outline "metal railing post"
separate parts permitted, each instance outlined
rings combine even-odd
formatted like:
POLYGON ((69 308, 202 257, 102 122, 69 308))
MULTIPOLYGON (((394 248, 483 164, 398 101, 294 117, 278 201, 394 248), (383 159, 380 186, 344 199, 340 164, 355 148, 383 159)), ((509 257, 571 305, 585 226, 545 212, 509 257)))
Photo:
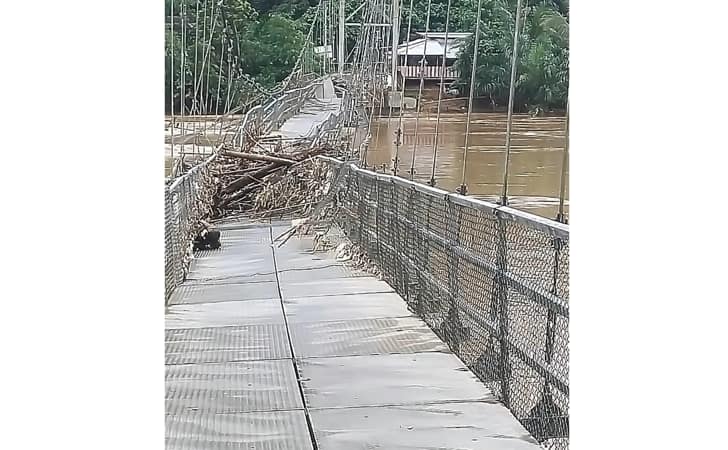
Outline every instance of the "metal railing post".
MULTIPOLYGON (((406 223, 411 224, 405 226, 406 230, 405 235, 405 244, 406 257, 411 260, 414 259, 411 252, 419 247, 418 236, 415 229, 414 210, 415 198, 417 192, 413 184, 408 191, 408 206, 406 212, 406 223), (411 241, 415 245, 409 245, 411 241)), ((409 270, 405 270, 405 284, 406 300, 409 305, 414 301, 416 305, 419 301, 419 293, 420 283, 419 274, 417 274, 413 281, 409 279, 409 270)))
POLYGON ((496 212, 498 234, 497 255, 497 265, 498 271, 496 292, 498 293, 497 298, 499 305, 499 316, 498 324, 499 328, 500 352, 500 370, 502 397, 504 405, 510 408, 510 398, 509 385, 510 375, 509 352, 509 339, 508 332, 509 320, 508 289, 506 275, 508 270, 507 263, 507 244, 506 221, 496 212))
POLYGON ((461 342, 461 336, 459 332, 456 328, 460 322, 459 318, 458 301, 460 287, 459 283, 460 273, 460 259, 455 251, 455 247, 460 245, 460 239, 462 219, 462 208, 453 203, 449 194, 446 198, 448 223, 448 232, 446 238, 451 244, 450 248, 446 248, 447 257, 448 291, 450 295, 446 318, 443 323, 443 333, 445 334, 447 343, 453 346, 458 353, 461 342), (457 210, 454 215, 452 210, 454 207, 457 210))
MULTIPOLYGON (((551 363, 553 357, 555 334, 555 329, 556 313, 549 307, 547 315, 546 341, 545 346, 545 359, 547 363, 551 363)), ((560 251, 563 244, 560 238, 556 237, 552 239, 554 247, 553 284, 552 283, 551 293, 557 297, 559 297, 557 280, 558 281, 560 251)))

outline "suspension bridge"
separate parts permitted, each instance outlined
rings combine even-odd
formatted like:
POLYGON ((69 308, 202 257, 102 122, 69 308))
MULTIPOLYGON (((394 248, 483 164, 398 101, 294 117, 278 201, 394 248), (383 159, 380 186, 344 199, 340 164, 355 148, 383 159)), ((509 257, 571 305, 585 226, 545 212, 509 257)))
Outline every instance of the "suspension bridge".
MULTIPOLYGON (((368 170, 365 164, 375 113, 402 124, 405 91, 396 56, 402 22, 411 34, 412 13, 403 15, 398 0, 367 0, 347 17, 343 1, 320 1, 293 71, 274 89, 265 89, 235 67, 233 33, 222 33, 220 74, 226 70, 228 85, 217 88, 212 99, 201 87, 210 84, 208 59, 216 26, 233 29, 214 2, 200 14, 200 2, 182 2, 170 9, 169 27, 182 27, 184 38, 202 43, 194 65, 181 64, 180 73, 171 77, 167 144, 171 165, 165 188, 165 244, 166 438, 168 448, 343 449, 381 448, 568 449, 569 226, 565 223, 562 175, 560 207, 556 221, 508 207, 508 156, 499 204, 468 197, 464 178, 473 96, 470 88, 462 184, 456 193, 437 188, 437 137, 433 142, 432 176, 427 184, 414 181, 416 147, 409 162, 395 156, 387 173, 368 170), (193 251, 192 240, 210 219, 217 175, 210 169, 223 147, 244 150, 264 147, 277 139, 338 148, 339 158, 316 156, 310 161, 322 169, 325 192, 302 224, 294 214, 257 218, 245 215, 219 218, 214 225, 221 233, 220 249, 193 251), (185 36, 191 22, 212 25, 196 36, 185 36), (342 250, 367 260, 366 267, 351 263, 342 250), (355 42, 346 43, 346 26, 358 27, 355 42)), ((414 114, 418 124, 425 70, 421 70, 414 114)), ((427 2, 425 34, 429 32, 431 2, 427 2)), ((511 127, 509 121, 505 145, 509 154, 511 127)), ((476 60, 480 21, 476 21, 475 40, 476 60)), ((518 1, 515 30, 519 29, 521 6, 518 1)), ((189 61, 191 56, 181 51, 173 57, 189 61)), ((402 133, 393 136, 399 150, 402 133)), ((441 88, 436 121, 440 123, 441 88)))

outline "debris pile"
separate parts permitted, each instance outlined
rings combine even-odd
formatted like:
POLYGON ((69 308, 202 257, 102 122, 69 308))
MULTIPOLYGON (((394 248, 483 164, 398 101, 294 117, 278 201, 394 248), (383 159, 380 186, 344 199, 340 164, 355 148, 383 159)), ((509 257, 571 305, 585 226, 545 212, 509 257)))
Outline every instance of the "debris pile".
POLYGON ((329 190, 331 182, 331 166, 314 159, 310 159, 292 167, 278 176, 272 177, 269 183, 265 183, 258 192, 253 207, 254 213, 260 215, 285 214, 295 212, 299 215, 307 215, 322 199, 329 190))
POLYGON ((310 208, 325 191, 326 165, 313 163, 312 157, 319 155, 337 156, 337 150, 333 147, 323 144, 312 148, 308 142, 298 141, 283 149, 280 144, 268 151, 262 147, 258 152, 249 149, 244 152, 223 148, 211 167, 216 187, 216 192, 213 198, 213 218, 220 218, 243 212, 263 214, 272 214, 310 208))
POLYGON ((369 257, 365 250, 358 245, 350 242, 343 242, 336 247, 336 260, 345 262, 350 266, 368 273, 380 279, 383 279, 383 274, 377 266, 369 257))

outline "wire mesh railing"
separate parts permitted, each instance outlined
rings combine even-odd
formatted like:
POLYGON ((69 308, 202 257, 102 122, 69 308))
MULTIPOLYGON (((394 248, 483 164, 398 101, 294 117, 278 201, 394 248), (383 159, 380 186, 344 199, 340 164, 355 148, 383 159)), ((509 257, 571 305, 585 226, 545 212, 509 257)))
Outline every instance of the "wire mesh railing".
POLYGON ((213 195, 215 190, 212 175, 209 168, 211 163, 218 155, 214 154, 200 164, 194 167, 185 174, 170 182, 165 188, 165 302, 169 299, 174 289, 184 281, 192 254, 192 241, 198 231, 202 220, 210 215, 213 195))
POLYGON ((361 247, 384 275, 386 281, 406 300, 409 305, 498 397, 533 436, 546 448, 567 449, 569 432, 568 332, 569 316, 569 226, 510 208, 481 201, 389 175, 374 173, 334 159, 321 157, 330 166, 334 204, 325 210, 353 242, 361 247))
MULTIPOLYGON (((165 301, 170 297, 175 288, 184 281, 192 255, 192 240, 201 228, 201 221, 210 215, 215 186, 213 176, 210 172, 210 164, 217 157, 217 153, 214 154, 182 175, 168 181, 165 187, 165 301)), ((242 147, 247 146, 250 139, 278 128, 286 120, 299 112, 307 100, 315 96, 316 89, 322 85, 322 80, 315 80, 303 87, 291 89, 268 103, 251 109, 243 119, 236 136, 238 145, 242 147)), ((332 115, 316 129, 314 144, 331 141, 329 133, 336 130, 345 116, 340 113, 332 115)))
POLYGON ((317 88, 324 82, 320 80, 313 80, 307 86, 291 89, 271 98, 267 103, 255 106, 248 111, 238 125, 232 140, 239 147, 244 147, 249 143, 250 139, 277 129, 287 120, 301 110, 307 100, 313 97, 317 88))

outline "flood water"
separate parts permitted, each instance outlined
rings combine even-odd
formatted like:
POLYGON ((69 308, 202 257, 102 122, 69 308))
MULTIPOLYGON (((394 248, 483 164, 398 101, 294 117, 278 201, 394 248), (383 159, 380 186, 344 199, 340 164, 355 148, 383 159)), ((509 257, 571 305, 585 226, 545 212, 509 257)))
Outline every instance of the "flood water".
MULTIPOLYGON (((532 118, 527 115, 515 115, 513 122, 508 196, 510 206, 549 218, 555 218, 558 210, 561 170, 565 139, 565 119, 561 117, 544 117, 532 118)), ((470 131, 470 141, 465 177, 468 195, 494 202, 499 200, 502 190, 505 151, 506 113, 473 113, 470 131)), ((461 185, 465 139, 466 115, 462 113, 442 114, 438 134, 438 151, 435 172, 436 186, 452 192, 461 185)), ((395 134, 398 124, 398 117, 375 119, 371 131, 372 135, 367 157, 367 167, 376 166, 380 172, 383 164, 389 174, 396 153, 395 134)), ((181 142, 182 134, 198 133, 198 138, 184 146, 177 144, 174 153, 210 154, 221 136, 212 117, 188 119, 180 129, 180 121, 176 122, 175 141, 181 142), (206 132, 197 128, 209 128, 206 132)), ((422 113, 419 120, 414 180, 427 183, 431 177, 436 114, 422 113)), ((415 117, 409 116, 402 119, 403 137, 399 152, 399 176, 408 177, 415 145, 415 117)), ((172 154, 171 143, 172 128, 169 119, 166 124, 165 175, 169 175, 172 154)), ((568 173, 567 169, 565 210, 568 214, 568 173)))
MULTIPOLYGON (((553 219, 557 216, 565 137, 565 117, 542 117, 532 118, 527 115, 514 115, 511 138, 511 151, 508 187, 509 206, 553 219)), ((473 113, 472 117, 465 178, 468 195, 494 202, 499 200, 502 192, 505 155, 506 113, 473 113)), ((452 192, 461 185, 465 141, 466 115, 461 113, 441 114, 438 136, 438 146, 435 173, 436 186, 452 192)), ((403 136, 399 151, 399 162, 398 176, 409 177, 413 152, 416 146, 414 180, 427 183, 431 177, 436 120, 434 114, 427 115, 421 113, 415 142, 415 117, 402 118, 403 136)), ((389 173, 396 153, 395 136, 399 119, 383 117, 375 120, 372 126, 372 136, 366 159, 368 167, 385 165, 389 173)), ((565 196, 565 212, 568 213, 568 173, 567 169, 565 196)))
POLYGON ((228 138, 233 134, 234 130, 230 130, 227 125, 235 121, 241 120, 243 116, 239 115, 232 115, 221 119, 217 116, 207 116, 200 115, 196 116, 177 117, 173 120, 170 116, 165 116, 165 142, 164 146, 165 162, 165 177, 170 176, 174 159, 184 154, 187 162, 198 160, 212 154, 215 148, 223 139, 228 138))

